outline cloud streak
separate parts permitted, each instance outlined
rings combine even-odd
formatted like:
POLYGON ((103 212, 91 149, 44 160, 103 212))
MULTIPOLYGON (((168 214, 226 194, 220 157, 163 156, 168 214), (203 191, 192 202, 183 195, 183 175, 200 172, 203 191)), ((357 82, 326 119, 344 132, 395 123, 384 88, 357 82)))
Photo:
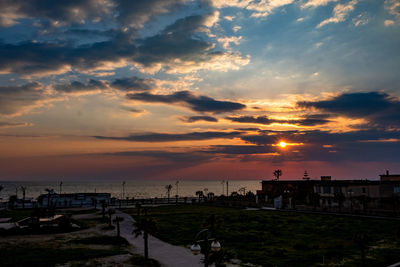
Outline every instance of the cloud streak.
POLYGON ((310 114, 312 115, 307 115, 302 118, 298 119, 289 119, 285 120, 279 119, 271 119, 266 116, 241 116, 237 117, 231 116, 225 118, 233 122, 244 123, 249 123, 266 125, 270 125, 275 123, 282 124, 291 124, 305 126, 311 126, 322 125, 328 123, 330 115, 326 114, 310 114))
POLYGON ((183 118, 182 117, 182 121, 189 123, 192 123, 200 121, 213 122, 218 122, 218 119, 214 117, 208 116, 189 116, 191 117, 183 118))
POLYGON ((94 138, 106 140, 116 140, 138 142, 162 142, 185 141, 203 140, 218 139, 230 139, 238 137, 243 133, 239 131, 223 132, 211 131, 206 132, 200 132, 180 133, 176 134, 168 133, 158 133, 136 134, 123 137, 96 136, 93 136, 94 138))
POLYGON ((237 102, 216 100, 210 97, 201 95, 195 95, 188 91, 180 91, 170 94, 164 95, 148 93, 144 92, 145 93, 128 94, 127 97, 128 99, 133 100, 150 103, 178 104, 183 104, 189 108, 194 111, 201 112, 208 112, 217 113, 230 112, 244 109, 246 106, 243 104, 237 102))
POLYGON ((345 21, 350 13, 355 9, 355 6, 358 2, 358 0, 352 0, 344 4, 337 4, 334 9, 333 11, 333 15, 332 17, 325 20, 324 20, 317 25, 317 29, 331 23, 337 23, 345 21))

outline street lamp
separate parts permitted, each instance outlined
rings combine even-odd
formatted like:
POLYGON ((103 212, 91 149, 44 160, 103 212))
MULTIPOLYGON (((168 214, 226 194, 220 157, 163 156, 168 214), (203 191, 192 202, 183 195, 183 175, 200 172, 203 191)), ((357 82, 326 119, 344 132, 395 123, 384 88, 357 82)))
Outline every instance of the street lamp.
POLYGON ((196 255, 200 254, 201 250, 201 247, 199 243, 203 243, 204 245, 204 266, 207 267, 209 266, 209 260, 210 252, 214 252, 215 253, 221 250, 221 244, 216 240, 215 233, 215 226, 214 228, 215 221, 215 217, 213 214, 210 219, 211 219, 211 225, 210 230, 208 229, 204 229, 198 232, 195 237, 194 239, 194 243, 190 248, 193 254, 196 255), (202 237, 205 239, 200 239, 202 237))
POLYGON ((201 248, 199 244, 195 243, 196 244, 193 244, 190 248, 193 254, 196 255, 200 254, 201 250, 201 248))
POLYGON ((217 252, 221 250, 221 244, 216 240, 214 240, 211 244, 211 250, 215 252, 217 252))

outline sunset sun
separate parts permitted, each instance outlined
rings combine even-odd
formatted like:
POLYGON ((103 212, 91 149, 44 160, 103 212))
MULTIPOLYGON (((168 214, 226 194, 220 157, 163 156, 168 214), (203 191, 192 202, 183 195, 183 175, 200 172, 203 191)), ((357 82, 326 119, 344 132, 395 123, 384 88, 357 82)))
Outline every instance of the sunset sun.
POLYGON ((285 148, 287 145, 287 143, 283 141, 282 140, 279 144, 280 147, 285 148))

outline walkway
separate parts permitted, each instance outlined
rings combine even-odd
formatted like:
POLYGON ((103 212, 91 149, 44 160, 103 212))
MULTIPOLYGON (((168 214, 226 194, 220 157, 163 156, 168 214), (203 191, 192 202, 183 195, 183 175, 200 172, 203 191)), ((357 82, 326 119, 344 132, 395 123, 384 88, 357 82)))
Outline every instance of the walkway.
MULTIPOLYGON (((202 267, 204 264, 201 263, 202 255, 193 255, 189 249, 182 247, 172 245, 168 243, 162 241, 154 237, 149 235, 149 257, 158 261, 164 266, 171 267, 202 267)), ((129 243, 135 247, 135 252, 144 255, 144 243, 143 236, 138 236, 137 239, 133 233, 134 227, 133 228, 134 219, 129 215, 120 211, 116 211, 116 215, 124 218, 120 225, 121 236, 125 238, 129 243)))

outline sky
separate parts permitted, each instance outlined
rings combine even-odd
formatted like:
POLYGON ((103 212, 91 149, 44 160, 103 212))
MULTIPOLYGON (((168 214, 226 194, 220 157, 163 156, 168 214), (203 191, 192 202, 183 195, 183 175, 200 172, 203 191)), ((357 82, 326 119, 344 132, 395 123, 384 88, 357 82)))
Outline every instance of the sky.
POLYGON ((0 141, 0 180, 155 179, 221 179, 272 179, 274 169, 282 169, 282 179, 301 179, 305 170, 313 180, 329 174, 334 179, 375 179, 386 170, 400 174, 400 0, 87 0, 54 1, 50 0, 0 0, 0 141))

